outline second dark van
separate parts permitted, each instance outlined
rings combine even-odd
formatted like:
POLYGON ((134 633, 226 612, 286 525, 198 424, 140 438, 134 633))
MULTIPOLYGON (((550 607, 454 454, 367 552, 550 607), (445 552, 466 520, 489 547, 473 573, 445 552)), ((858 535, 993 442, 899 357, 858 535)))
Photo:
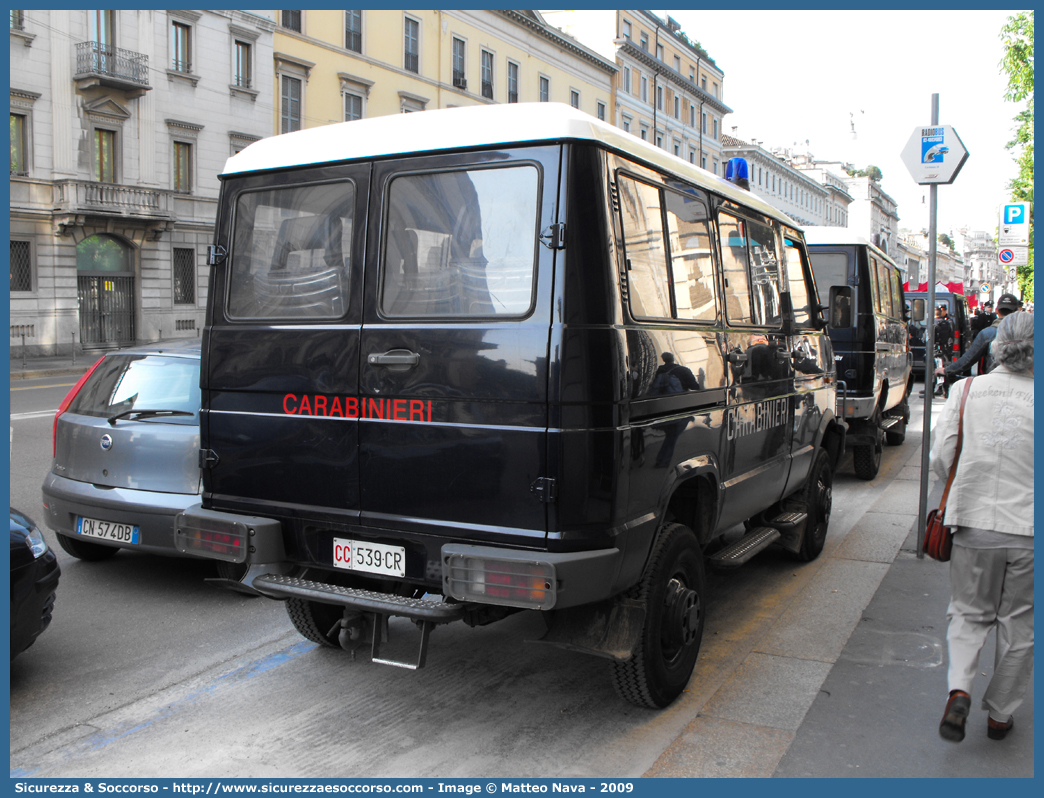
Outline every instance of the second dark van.
POLYGON ((326 647, 371 645, 372 660, 412 668, 424 666, 432 629, 455 620, 482 626, 523 610, 545 612, 549 628, 542 642, 607 658, 619 695, 640 706, 665 707, 686 688, 701 644, 708 600, 704 566, 736 567, 770 547, 801 560, 815 559, 824 547, 832 504, 832 473, 844 449, 844 426, 835 416, 835 363, 803 237, 794 222, 756 196, 567 105, 535 103, 438 110, 331 125, 260 140, 229 160, 223 174, 203 344, 202 397, 203 503, 180 516, 175 538, 180 551, 247 565, 236 588, 282 600, 300 634, 326 647), (411 618, 420 629, 416 658, 391 660, 384 647, 389 618, 411 618))
POLYGON ((851 288, 852 311, 847 324, 831 323, 829 330, 839 377, 838 413, 848 424, 847 444, 852 447, 855 473, 862 479, 873 479, 880 470, 884 442, 896 446, 903 442, 910 413, 908 398, 913 385, 912 360, 908 339, 906 306, 899 269, 892 259, 866 239, 843 227, 804 227, 805 237, 819 289, 837 295, 843 287, 851 288))
MULTIPOLYGON (((952 361, 960 358, 970 345, 974 337, 971 328, 971 315, 966 297, 962 294, 951 292, 943 283, 937 283, 934 300, 936 308, 945 307, 954 326, 955 332, 952 353, 948 353, 948 359, 952 361)), ((935 317, 935 310, 927 310, 928 291, 907 291, 904 296, 911 307, 912 322, 910 327, 914 374, 923 377, 925 370, 925 359, 924 355, 926 335, 925 324, 926 319, 935 317)))

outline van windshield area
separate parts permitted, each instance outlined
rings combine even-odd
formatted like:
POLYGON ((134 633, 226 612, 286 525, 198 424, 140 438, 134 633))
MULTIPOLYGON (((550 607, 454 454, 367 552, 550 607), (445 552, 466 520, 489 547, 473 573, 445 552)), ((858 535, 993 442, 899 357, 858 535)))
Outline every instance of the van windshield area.
POLYGON ((249 319, 339 319, 347 310, 355 187, 350 181, 243 193, 236 203, 227 306, 230 318, 249 319))
POLYGON ((534 166, 525 166, 404 175, 390 182, 382 267, 380 305, 382 314, 391 318, 520 317, 531 312, 538 238, 539 173, 534 166))

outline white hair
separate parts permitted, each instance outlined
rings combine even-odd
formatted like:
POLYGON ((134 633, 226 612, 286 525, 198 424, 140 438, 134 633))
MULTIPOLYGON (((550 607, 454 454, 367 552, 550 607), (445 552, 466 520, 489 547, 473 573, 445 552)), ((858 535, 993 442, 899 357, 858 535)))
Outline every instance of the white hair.
POLYGON ((1024 372, 1032 368, 1034 356, 1034 315, 1026 312, 1014 312, 1004 317, 1001 321, 992 345, 992 356, 996 362, 1013 372, 1024 372))

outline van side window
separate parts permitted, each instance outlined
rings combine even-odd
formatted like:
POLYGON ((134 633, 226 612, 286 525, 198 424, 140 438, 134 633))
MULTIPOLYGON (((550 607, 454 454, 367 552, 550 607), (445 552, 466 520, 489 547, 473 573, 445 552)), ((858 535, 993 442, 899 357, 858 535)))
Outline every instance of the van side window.
POLYGON ((538 240, 539 172, 533 165, 396 176, 389 184, 381 280, 380 309, 385 316, 412 318, 457 318, 522 317, 530 312, 533 302, 538 240))
POLYGON ((803 267, 803 255, 800 247, 796 240, 784 235, 784 259, 794 312, 794 319, 797 326, 812 327, 813 311, 808 283, 806 279, 807 267, 803 267))
POLYGON ((230 318, 251 319, 339 319, 347 311, 355 188, 353 184, 341 182, 244 193, 236 201, 227 307, 230 318))
POLYGON ((629 294, 630 309, 634 318, 657 319, 669 319, 673 317, 671 303, 666 244, 663 232, 663 220, 659 188, 621 176, 618 181, 629 294))
POLYGON ((872 258, 876 274, 877 286, 877 310, 890 318, 896 315, 893 311, 891 297, 891 289, 889 277, 889 271, 887 265, 876 258, 872 258))
POLYGON ((901 319, 903 315, 904 303, 903 297, 899 280, 898 271, 894 269, 889 269, 889 273, 891 280, 891 289, 894 318, 901 319))
POLYGON ((717 294, 712 242, 706 205, 701 201, 688 195, 665 191, 666 220, 669 240, 671 271, 673 275, 676 315, 678 319, 712 322, 717 318, 717 294))
POLYGON ((721 213, 718 221, 721 244, 723 273, 726 281, 725 296, 727 312, 732 322, 770 326, 778 325, 781 321, 779 298, 779 267, 773 230, 768 226, 721 213))

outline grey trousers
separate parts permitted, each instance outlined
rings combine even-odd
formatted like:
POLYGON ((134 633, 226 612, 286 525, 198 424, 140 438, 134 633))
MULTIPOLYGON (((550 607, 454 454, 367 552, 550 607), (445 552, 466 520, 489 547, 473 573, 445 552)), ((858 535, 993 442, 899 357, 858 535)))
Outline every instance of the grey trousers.
POLYGON ((950 562, 951 600, 948 610, 949 690, 962 690, 970 694, 979 663, 979 656, 990 629, 996 627, 997 635, 994 674, 983 697, 982 707, 1000 716, 1010 715, 1023 701, 1033 673, 1034 613, 1034 557, 1031 549, 978 549, 954 545, 950 562))

